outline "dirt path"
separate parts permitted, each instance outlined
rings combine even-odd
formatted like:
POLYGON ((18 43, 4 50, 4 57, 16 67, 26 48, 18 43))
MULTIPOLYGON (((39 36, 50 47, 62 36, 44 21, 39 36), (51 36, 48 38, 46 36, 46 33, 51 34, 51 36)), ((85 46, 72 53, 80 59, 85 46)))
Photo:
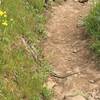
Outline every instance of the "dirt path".
POLYGON ((88 2, 85 4, 81 4, 72 0, 67 0, 67 2, 61 5, 54 7, 52 7, 52 11, 51 17, 48 21, 47 24, 48 38, 43 42, 44 54, 44 55, 48 60, 53 67, 54 72, 58 75, 62 75, 63 76, 67 74, 68 73, 78 72, 78 73, 62 79, 63 78, 59 78, 51 76, 48 79, 47 84, 50 89, 53 89, 54 93, 54 98, 51 100, 100 100, 100 83, 99 79, 98 81, 94 83, 90 83, 93 82, 90 80, 94 80, 100 78, 100 71, 98 71, 96 70, 96 66, 94 58, 90 53, 88 48, 89 42, 89 40, 86 35, 84 29, 80 24, 82 19, 87 15, 90 8, 90 2, 88 2), (81 71, 84 69, 86 71, 81 71))

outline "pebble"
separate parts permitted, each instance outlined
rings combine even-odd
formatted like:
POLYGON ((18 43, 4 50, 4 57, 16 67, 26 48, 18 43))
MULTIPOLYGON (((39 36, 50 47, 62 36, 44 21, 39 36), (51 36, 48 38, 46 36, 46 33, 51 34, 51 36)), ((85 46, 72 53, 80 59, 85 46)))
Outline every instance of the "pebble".
POLYGON ((75 49, 74 48, 73 53, 77 53, 77 51, 79 50, 75 49))
POLYGON ((84 3, 88 1, 89 0, 73 0, 76 2, 84 3))
POLYGON ((89 0, 77 0, 81 3, 84 3, 88 1, 89 0))

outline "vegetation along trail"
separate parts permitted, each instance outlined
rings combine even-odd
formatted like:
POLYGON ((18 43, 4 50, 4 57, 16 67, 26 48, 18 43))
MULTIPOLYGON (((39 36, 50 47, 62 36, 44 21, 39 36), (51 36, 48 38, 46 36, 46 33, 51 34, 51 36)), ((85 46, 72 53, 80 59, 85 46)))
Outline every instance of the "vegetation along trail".
POLYGON ((45 57, 46 58, 47 58, 49 62, 53 67, 53 71, 54 73, 49 77, 47 82, 46 83, 51 90, 52 88, 54 92, 54 96, 52 100, 100 100, 100 83, 99 79, 100 77, 100 73, 96 68, 96 64, 94 56, 90 53, 89 46, 89 39, 83 26, 82 25, 82 21, 81 21, 88 13, 90 9, 91 1, 89 1, 83 4, 80 3, 75 0, 68 0, 61 5, 52 7, 52 11, 51 16, 46 25, 48 34, 48 36, 43 42, 43 46, 44 50, 43 53, 45 57))

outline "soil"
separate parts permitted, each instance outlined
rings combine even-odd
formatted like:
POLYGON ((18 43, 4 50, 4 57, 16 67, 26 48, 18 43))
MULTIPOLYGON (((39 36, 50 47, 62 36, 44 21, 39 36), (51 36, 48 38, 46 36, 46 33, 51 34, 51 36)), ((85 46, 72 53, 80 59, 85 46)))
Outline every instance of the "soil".
POLYGON ((51 16, 46 25, 46 29, 48 33, 48 37, 43 41, 43 53, 45 57, 49 62, 52 66, 53 72, 57 74, 56 75, 64 76, 64 75, 77 72, 77 73, 64 78, 56 77, 52 76, 54 75, 49 76, 49 77, 46 83, 48 87, 49 88, 53 90, 54 94, 52 100, 100 100, 100 71, 96 68, 100 66, 98 65, 97 67, 96 63, 95 58, 91 52, 90 53, 89 44, 89 38, 83 24, 83 21, 82 21, 86 15, 88 15, 89 12, 91 7, 91 1, 89 1, 83 4, 78 2, 75 0, 68 0, 61 5, 53 6, 51 12, 51 16))

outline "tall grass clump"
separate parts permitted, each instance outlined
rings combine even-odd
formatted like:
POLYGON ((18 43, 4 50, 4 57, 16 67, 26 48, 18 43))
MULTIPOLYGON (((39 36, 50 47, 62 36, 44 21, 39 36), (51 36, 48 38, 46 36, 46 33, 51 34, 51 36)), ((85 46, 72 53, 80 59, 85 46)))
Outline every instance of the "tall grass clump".
POLYGON ((41 95, 47 91, 47 88, 45 92, 44 92, 44 88, 43 85, 46 78, 49 72, 48 67, 49 66, 46 61, 43 60, 41 53, 41 48, 39 47, 39 43, 41 39, 45 36, 44 26, 45 22, 45 18, 43 14, 44 10, 44 1, 42 0, 0 0, 0 100, 41 100, 44 98, 46 98, 41 95))
POLYGON ((85 21, 85 25, 88 32, 91 38, 92 42, 91 49, 95 52, 97 56, 100 56, 100 1, 96 1, 98 2, 95 1, 95 4, 94 3, 92 10, 91 8, 90 14, 86 17, 85 21))

